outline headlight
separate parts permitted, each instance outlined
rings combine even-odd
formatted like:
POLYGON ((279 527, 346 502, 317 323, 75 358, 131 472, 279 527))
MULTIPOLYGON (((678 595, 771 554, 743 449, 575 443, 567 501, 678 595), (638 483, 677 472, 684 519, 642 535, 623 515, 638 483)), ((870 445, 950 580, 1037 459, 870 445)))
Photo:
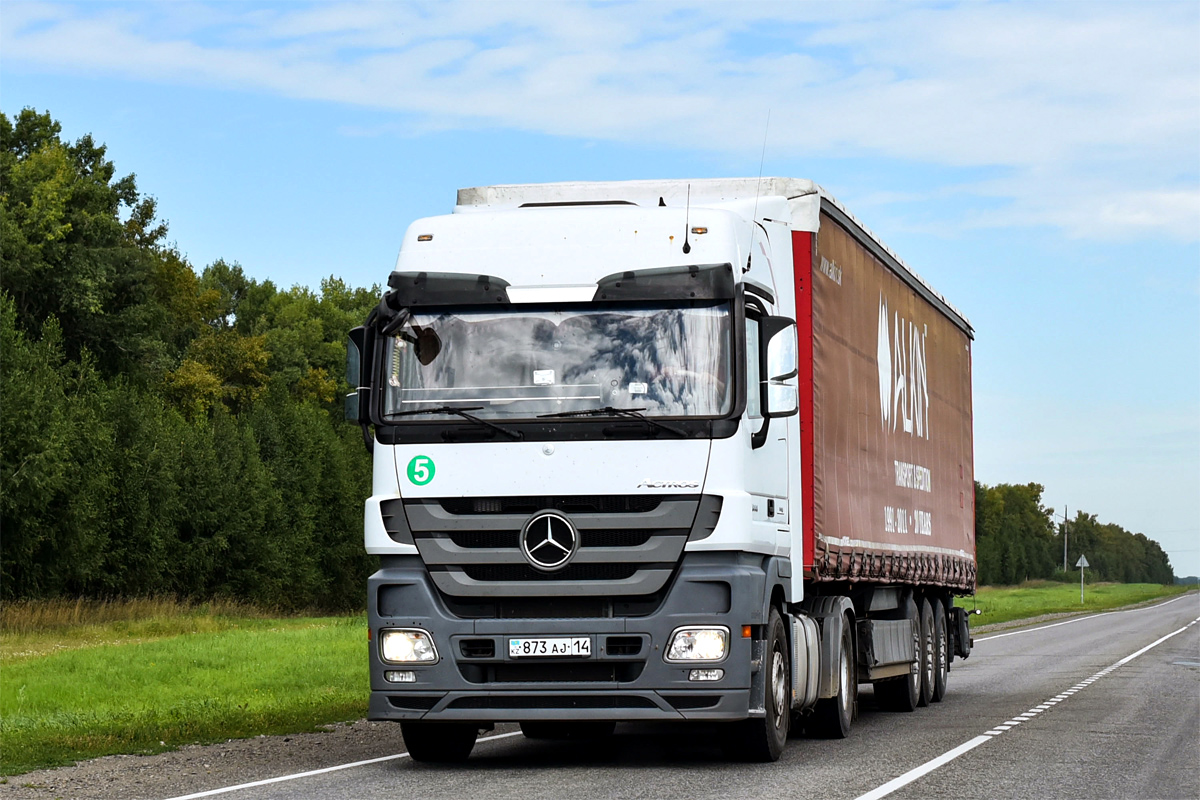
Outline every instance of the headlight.
POLYGON ((669 662, 688 661, 720 661, 726 657, 729 637, 729 630, 721 625, 714 627, 693 627, 677 629, 673 634, 670 644, 665 655, 665 660, 669 662))
POLYGON ((429 634, 421 629, 387 629, 380 632, 381 659, 391 663, 435 663, 438 659, 437 651, 429 634))

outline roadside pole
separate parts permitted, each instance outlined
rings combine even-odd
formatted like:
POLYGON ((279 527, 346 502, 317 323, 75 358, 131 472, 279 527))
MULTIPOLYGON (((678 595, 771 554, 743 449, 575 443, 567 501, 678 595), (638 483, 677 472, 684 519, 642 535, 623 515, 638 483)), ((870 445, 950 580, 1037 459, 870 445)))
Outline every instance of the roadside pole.
POLYGON ((1084 569, 1089 566, 1085 555, 1082 554, 1077 562, 1076 567, 1080 569, 1081 579, 1080 587, 1081 593, 1081 606, 1084 602, 1084 569))

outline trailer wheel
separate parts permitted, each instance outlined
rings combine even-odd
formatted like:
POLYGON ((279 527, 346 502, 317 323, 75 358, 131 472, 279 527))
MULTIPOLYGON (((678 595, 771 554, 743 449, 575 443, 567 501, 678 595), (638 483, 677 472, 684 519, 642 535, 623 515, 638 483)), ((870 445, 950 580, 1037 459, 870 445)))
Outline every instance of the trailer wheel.
POLYGON ((922 680, 921 673, 922 652, 923 648, 920 631, 920 614, 916 603, 910 595, 904 602, 905 617, 912 623, 913 637, 913 663, 907 676, 881 680, 874 682, 876 700, 882 708, 895 711, 912 712, 917 708, 920 697, 922 680))
POLYGON ((402 734, 410 756, 416 761, 432 763, 456 763, 466 761, 474 747, 478 733, 478 727, 472 723, 438 723, 401 721, 402 734))
POLYGON ((857 701, 857 666, 850 619, 845 618, 838 657, 840 688, 836 696, 819 700, 815 705, 813 720, 806 728, 819 738, 842 739, 848 736, 855 713, 857 701))
POLYGON ((934 620, 932 607, 928 598, 922 598, 920 602, 920 631, 921 641, 920 664, 921 684, 918 705, 924 707, 930 704, 932 697, 935 680, 934 627, 934 620))
POLYGON ((935 702, 941 702, 947 692, 950 652, 945 606, 940 599, 934 599, 933 604, 934 640, 934 661, 935 665, 933 689, 931 700, 935 702))
POLYGON ((750 761, 771 762, 779 760, 787 740, 791 718, 790 699, 790 675, 789 650, 784 626, 778 611, 772 607, 766 628, 767 636, 762 669, 764 670, 762 706, 765 712, 764 717, 751 719, 730 726, 723 744, 730 755, 750 761))

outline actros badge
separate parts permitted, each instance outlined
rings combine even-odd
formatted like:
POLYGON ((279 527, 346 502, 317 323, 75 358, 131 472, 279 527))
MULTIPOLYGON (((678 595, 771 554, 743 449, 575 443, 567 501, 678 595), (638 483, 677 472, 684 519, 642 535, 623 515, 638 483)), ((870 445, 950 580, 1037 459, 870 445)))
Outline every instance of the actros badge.
POLYGON ((553 571, 563 568, 578 549, 579 539, 577 531, 567 518, 555 512, 543 512, 536 515, 527 522, 521 534, 521 548, 524 555, 531 565, 542 571, 553 571))

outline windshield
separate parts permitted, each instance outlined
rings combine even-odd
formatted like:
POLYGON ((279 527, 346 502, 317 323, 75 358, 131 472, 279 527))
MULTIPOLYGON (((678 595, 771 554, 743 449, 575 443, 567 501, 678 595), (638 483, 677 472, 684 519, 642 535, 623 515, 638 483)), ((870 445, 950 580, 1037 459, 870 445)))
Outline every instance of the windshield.
MULTIPOLYGON (((636 410, 654 417, 714 417, 726 415, 732 408, 730 311, 728 302, 585 307, 509 306, 502 310, 473 308, 407 313, 404 323, 386 339, 384 417, 391 417, 445 407, 466 409, 482 419, 530 419, 547 414, 612 408, 636 410)), ((454 417, 450 414, 428 413, 420 418, 454 417)))

